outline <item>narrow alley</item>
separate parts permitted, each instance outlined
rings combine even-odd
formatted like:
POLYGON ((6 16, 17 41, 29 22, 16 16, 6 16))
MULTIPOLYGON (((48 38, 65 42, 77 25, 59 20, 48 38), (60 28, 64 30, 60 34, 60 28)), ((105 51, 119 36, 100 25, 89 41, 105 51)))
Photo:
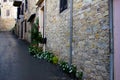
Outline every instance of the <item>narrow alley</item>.
POLYGON ((29 55, 28 48, 28 43, 24 43, 26 42, 20 40, 13 35, 11 34, 13 33, 7 32, 0 32, 0 80, 70 80, 70 78, 65 74, 61 71, 60 71, 59 67, 58 67, 43 60, 39 60, 29 55))
POLYGON ((120 69, 119 71, 120 63, 120 39, 120 20, 119 16, 120 12, 120 0, 0 0, 0 80, 120 80, 120 69))

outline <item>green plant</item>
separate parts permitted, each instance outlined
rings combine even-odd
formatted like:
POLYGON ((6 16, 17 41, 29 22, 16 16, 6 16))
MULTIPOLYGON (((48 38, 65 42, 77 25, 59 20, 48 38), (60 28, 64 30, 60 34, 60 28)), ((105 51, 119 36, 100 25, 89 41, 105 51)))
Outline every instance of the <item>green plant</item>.
POLYGON ((60 61, 60 63, 59 64, 62 69, 65 73, 69 74, 73 77, 77 76, 76 75, 76 73, 77 69, 76 66, 72 65, 70 65, 66 62, 64 61, 60 61))
POLYGON ((39 46, 38 45, 37 43, 39 43, 35 40, 32 40, 31 45, 35 46, 39 46))
POLYGON ((69 73, 71 73, 76 74, 76 70, 77 70, 76 66, 72 65, 69 67, 69 73))
POLYGON ((42 35, 41 32, 38 31, 39 27, 39 19, 37 18, 35 23, 33 23, 31 31, 31 40, 32 44, 37 44, 38 46, 38 43, 42 43, 43 41, 42 35))
POLYGON ((40 55, 41 60, 42 59, 44 59, 48 61, 48 62, 52 62, 52 58, 54 57, 53 53, 47 52, 48 51, 44 52, 40 55))
POLYGON ((39 18, 37 16, 36 21, 36 22, 34 23, 39 24, 39 18))
POLYGON ((59 63, 58 62, 58 57, 56 56, 55 55, 52 59, 52 63, 55 64, 59 63))
POLYGON ((68 71, 69 66, 67 62, 63 61, 60 61, 59 65, 62 69, 63 71, 67 73, 68 71))
POLYGON ((36 24, 34 23, 31 30, 31 40, 32 44, 35 43, 33 44, 38 44, 37 38, 38 36, 38 29, 36 24))
POLYGON ((78 80, 82 80, 83 78, 83 72, 78 72, 77 70, 76 75, 76 76, 78 80))
POLYGON ((77 77, 77 80, 82 80, 83 76, 83 72, 78 72, 76 66, 74 65, 70 65, 66 62, 62 60, 58 62, 58 57, 56 56, 52 53, 47 51, 45 52, 42 51, 42 48, 40 48, 34 44, 31 44, 29 48, 29 53, 30 51, 31 55, 33 55, 38 58, 40 59, 44 59, 48 61, 49 62, 53 63, 54 64, 59 64, 59 65, 64 72, 68 74, 72 77, 76 79, 74 80, 76 80, 77 77))
POLYGON ((35 55, 40 53, 40 51, 41 53, 43 49, 41 48, 43 47, 39 47, 37 46, 32 44, 32 45, 29 46, 29 50, 30 54, 35 56, 35 55))
POLYGON ((38 32, 37 40, 39 43, 43 43, 43 40, 41 32, 38 32))

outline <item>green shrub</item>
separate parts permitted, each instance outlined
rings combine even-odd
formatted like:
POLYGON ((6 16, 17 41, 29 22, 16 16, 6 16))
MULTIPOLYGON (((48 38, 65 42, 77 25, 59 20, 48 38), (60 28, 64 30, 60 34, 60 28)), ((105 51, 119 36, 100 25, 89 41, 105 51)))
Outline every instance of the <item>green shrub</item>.
POLYGON ((74 77, 76 76, 76 72, 77 70, 76 66, 72 65, 70 65, 66 62, 64 61, 60 61, 60 63, 59 64, 62 69, 65 73, 69 74, 74 77))
POLYGON ((83 78, 83 72, 78 72, 77 70, 76 75, 76 76, 78 80, 82 80, 83 78))
POLYGON ((33 23, 31 31, 31 40, 32 44, 37 44, 38 47, 38 43, 42 43, 43 41, 42 35, 41 32, 39 32, 38 28, 39 30, 39 19, 37 18, 35 23, 33 23))
POLYGON ((59 65, 62 70, 66 73, 70 75, 72 77, 76 78, 77 76, 77 80, 82 80, 83 76, 83 72, 77 72, 77 69, 75 65, 70 65, 66 62, 62 60, 60 61, 59 62, 59 63, 58 62, 58 57, 56 56, 52 53, 47 51, 45 52, 41 51, 44 49, 38 47, 37 45, 33 44, 31 44, 29 48, 29 50, 30 54, 40 59, 44 59, 48 61, 49 62, 53 63, 53 64, 59 64, 59 65))
POLYGON ((42 47, 38 47, 35 45, 30 45, 29 48, 29 53, 34 56, 37 54, 38 54, 42 52, 43 52, 43 51, 42 47))
POLYGON ((53 53, 47 52, 43 52, 40 56, 41 59, 44 59, 48 61, 48 62, 52 62, 53 57, 54 57, 53 53))
POLYGON ((33 41, 38 43, 38 39, 37 41, 39 33, 38 28, 38 24, 36 24, 34 23, 31 30, 31 42, 33 42, 33 41))
POLYGON ((52 59, 52 63, 55 64, 59 63, 58 62, 58 57, 54 56, 52 59))

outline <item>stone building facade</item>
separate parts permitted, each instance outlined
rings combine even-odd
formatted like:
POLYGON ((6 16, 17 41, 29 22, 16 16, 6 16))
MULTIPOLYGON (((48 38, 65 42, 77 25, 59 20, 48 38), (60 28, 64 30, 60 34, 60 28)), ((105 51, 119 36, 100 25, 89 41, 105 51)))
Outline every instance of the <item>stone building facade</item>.
POLYGON ((13 0, 7 0, 3 1, 5 0, 1 0, 1 4, 0 7, 1 11, 0 24, 1 22, 0 27, 1 32, 2 31, 6 31, 7 29, 7 31, 12 29, 13 28, 15 24, 15 20, 17 16, 17 7, 16 9, 13 5, 13 0))
MULTIPOLYGON (((110 41, 109 36, 110 38, 109 31, 109 15, 108 4, 108 0, 73 0, 73 43, 72 41, 73 49, 72 55, 73 61, 72 59, 73 64, 77 65, 78 70, 79 70, 84 72, 84 80, 109 80, 109 66, 110 60, 109 62, 110 51, 109 47, 110 47, 109 43, 110 41)), ((49 50, 55 53, 59 58, 64 60, 69 61, 69 47, 70 47, 69 43, 70 29, 69 25, 70 13, 70 2, 71 1, 67 0, 67 7, 64 11, 60 12, 60 1, 62 0, 46 0, 46 11, 45 16, 46 14, 45 23, 45 36, 47 39, 46 50, 49 50)))
MULTIPOLYGON (((109 23, 109 15, 108 0, 73 0, 73 36, 72 45, 73 49, 72 54, 72 63, 76 65, 79 71, 83 71, 84 75, 84 80, 109 80, 109 75, 110 69, 109 71, 109 66, 110 60, 109 62, 110 50, 110 35, 109 28, 110 30, 109 23)), ((44 29, 44 34, 41 35, 45 35, 43 36, 47 38, 47 44, 45 45, 45 49, 51 51, 61 59, 66 61, 69 62, 69 53, 70 43, 69 45, 70 37, 70 0, 28 0, 28 10, 27 8, 25 12, 24 10, 24 20, 29 20, 34 13, 35 13, 37 9, 37 17, 39 17, 39 25, 41 29, 38 30, 42 32, 43 34, 42 29, 44 29), (38 8, 36 8, 36 3, 38 7, 38 8), (61 2, 61 1, 65 1, 66 2, 61 2)), ((27 22, 26 32, 24 33, 23 34, 26 40, 31 41, 30 38, 31 27, 33 22, 27 22)))
POLYGON ((33 21, 30 19, 33 19, 33 14, 37 13, 36 12, 36 1, 34 0, 15 0, 13 5, 17 7, 18 7, 18 18, 16 24, 15 30, 17 35, 18 35, 20 39, 27 40, 29 42, 31 42, 31 29, 33 21))
POLYGON ((36 1, 38 0, 27 0, 27 3, 28 7, 25 13, 25 18, 27 21, 27 25, 26 30, 25 39, 30 42, 31 42, 31 29, 32 25, 34 22, 34 17, 35 19, 36 13, 36 1), (31 21, 29 21, 30 18, 31 21), (34 14, 35 16, 33 16, 34 14))

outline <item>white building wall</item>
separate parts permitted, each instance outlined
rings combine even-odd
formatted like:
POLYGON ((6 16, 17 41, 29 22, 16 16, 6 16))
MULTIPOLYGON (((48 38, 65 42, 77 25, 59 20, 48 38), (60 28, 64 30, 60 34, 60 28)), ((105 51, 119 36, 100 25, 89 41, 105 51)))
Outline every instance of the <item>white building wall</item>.
POLYGON ((17 21, 15 21, 17 17, 17 7, 14 7, 13 4, 13 0, 8 0, 5 2, 2 1, 4 0, 1 0, 0 4, 1 3, 0 7, 1 9, 1 16, 0 21, 1 19, 0 30, 3 31, 8 31, 13 30, 11 29, 15 26, 15 22, 17 21))
POLYGON ((11 2, 8 0, 6 1, 8 2, 3 2, 3 0, 1 2, 1 18, 17 18, 17 7, 15 7, 13 6, 13 2, 11 2), (10 12, 10 14, 11 15, 7 16, 7 10, 11 11, 10 12))

